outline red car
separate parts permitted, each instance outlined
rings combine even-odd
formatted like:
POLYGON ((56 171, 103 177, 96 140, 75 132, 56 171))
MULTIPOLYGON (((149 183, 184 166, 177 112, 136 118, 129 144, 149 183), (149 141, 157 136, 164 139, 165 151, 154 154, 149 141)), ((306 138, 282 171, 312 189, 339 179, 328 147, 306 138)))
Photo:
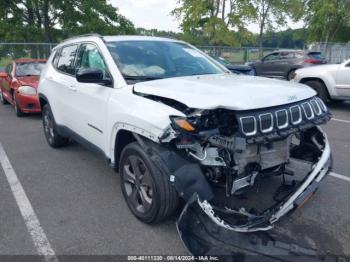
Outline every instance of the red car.
POLYGON ((9 103, 13 105, 17 116, 22 116, 28 113, 40 113, 41 111, 38 94, 37 93, 37 88, 41 71, 45 67, 46 60, 40 59, 17 59, 8 64, 5 69, 5 72, 0 72, 0 100, 4 105, 9 103))

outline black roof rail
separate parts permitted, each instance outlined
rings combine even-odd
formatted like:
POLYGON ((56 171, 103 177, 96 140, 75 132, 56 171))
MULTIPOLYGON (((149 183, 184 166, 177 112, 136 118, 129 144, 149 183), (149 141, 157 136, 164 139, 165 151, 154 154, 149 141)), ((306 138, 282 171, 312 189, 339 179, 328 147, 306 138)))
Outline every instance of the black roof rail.
POLYGON ((97 33, 88 33, 90 34, 85 34, 79 35, 72 37, 66 39, 61 42, 66 42, 66 41, 78 38, 85 37, 94 36, 100 38, 104 41, 103 38, 103 36, 97 33))

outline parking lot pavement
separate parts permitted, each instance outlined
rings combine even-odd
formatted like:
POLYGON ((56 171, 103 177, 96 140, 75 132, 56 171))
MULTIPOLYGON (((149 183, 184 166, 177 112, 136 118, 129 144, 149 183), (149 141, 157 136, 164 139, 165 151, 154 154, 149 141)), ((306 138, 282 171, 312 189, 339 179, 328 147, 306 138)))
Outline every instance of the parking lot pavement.
POLYGON ((30 236, 27 231, 26 227, 11 191, 2 168, 0 166, 0 255, 11 255, 15 254, 20 255, 36 254, 36 252, 30 236))
MULTIPOLYGON (((156 226, 149 226, 141 223, 130 213, 123 199, 120 188, 118 175, 105 164, 104 160, 76 144, 57 150, 49 148, 45 141, 39 116, 32 116, 17 118, 10 106, 0 106, 0 140, 46 235, 57 255, 66 254, 78 255, 83 254, 187 254, 179 238, 174 224, 175 218, 156 226)), ((280 221, 274 230, 298 240, 338 255, 346 253, 350 256, 350 183, 331 176, 325 179, 318 192, 306 206, 280 221)), ((33 254, 35 249, 7 182, 3 171, 0 167, 0 254, 33 254)), ((335 161, 334 172, 350 177, 349 149, 346 145, 350 145, 350 123, 332 121, 325 128, 331 142, 335 161)), ((343 108, 334 108, 335 113, 342 117, 350 116, 343 108)))
POLYGON ((341 120, 350 121, 350 101, 345 101, 347 102, 333 102, 328 105, 332 112, 333 116, 336 120, 341 120))
POLYGON ((334 160, 334 172, 350 177, 350 120, 350 102, 337 102, 331 104, 329 106, 333 115, 333 120, 328 123, 324 128, 327 133, 329 139, 331 143, 332 152, 334 160))

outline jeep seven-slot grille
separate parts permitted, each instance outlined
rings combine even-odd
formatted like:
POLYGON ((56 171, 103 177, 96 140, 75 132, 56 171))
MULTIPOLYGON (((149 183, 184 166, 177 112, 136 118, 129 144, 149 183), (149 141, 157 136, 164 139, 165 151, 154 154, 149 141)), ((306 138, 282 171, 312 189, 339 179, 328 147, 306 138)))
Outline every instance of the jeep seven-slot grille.
POLYGON ((329 120, 330 114, 322 100, 316 97, 296 103, 275 107, 273 108, 249 111, 238 112, 237 114, 240 130, 243 136, 248 137, 253 137, 261 135, 269 136, 272 134, 279 134, 288 133, 287 130, 294 129, 300 129, 312 126, 312 125, 321 124, 329 120))

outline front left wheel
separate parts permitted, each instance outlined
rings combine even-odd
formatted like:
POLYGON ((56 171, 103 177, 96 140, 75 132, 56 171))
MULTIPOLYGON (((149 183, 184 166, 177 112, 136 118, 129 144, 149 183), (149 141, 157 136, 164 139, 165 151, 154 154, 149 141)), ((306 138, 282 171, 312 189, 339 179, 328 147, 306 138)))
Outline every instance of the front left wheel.
POLYGON ((178 205, 178 195, 174 187, 170 182, 167 174, 163 174, 156 166, 147 154, 137 142, 133 142, 125 147, 121 154, 119 169, 119 172, 121 176, 121 186, 122 192, 129 208, 134 215, 143 222, 150 224, 153 224, 162 221, 174 213, 178 205))
POLYGON ((58 148, 66 145, 69 143, 69 139, 60 135, 58 132, 56 123, 50 107, 47 103, 43 108, 42 111, 43 126, 46 139, 49 145, 54 148, 58 148))
POLYGON ((17 99, 14 91, 13 95, 13 99, 14 109, 17 117, 23 117, 25 115, 23 111, 21 109, 17 101, 17 99))

